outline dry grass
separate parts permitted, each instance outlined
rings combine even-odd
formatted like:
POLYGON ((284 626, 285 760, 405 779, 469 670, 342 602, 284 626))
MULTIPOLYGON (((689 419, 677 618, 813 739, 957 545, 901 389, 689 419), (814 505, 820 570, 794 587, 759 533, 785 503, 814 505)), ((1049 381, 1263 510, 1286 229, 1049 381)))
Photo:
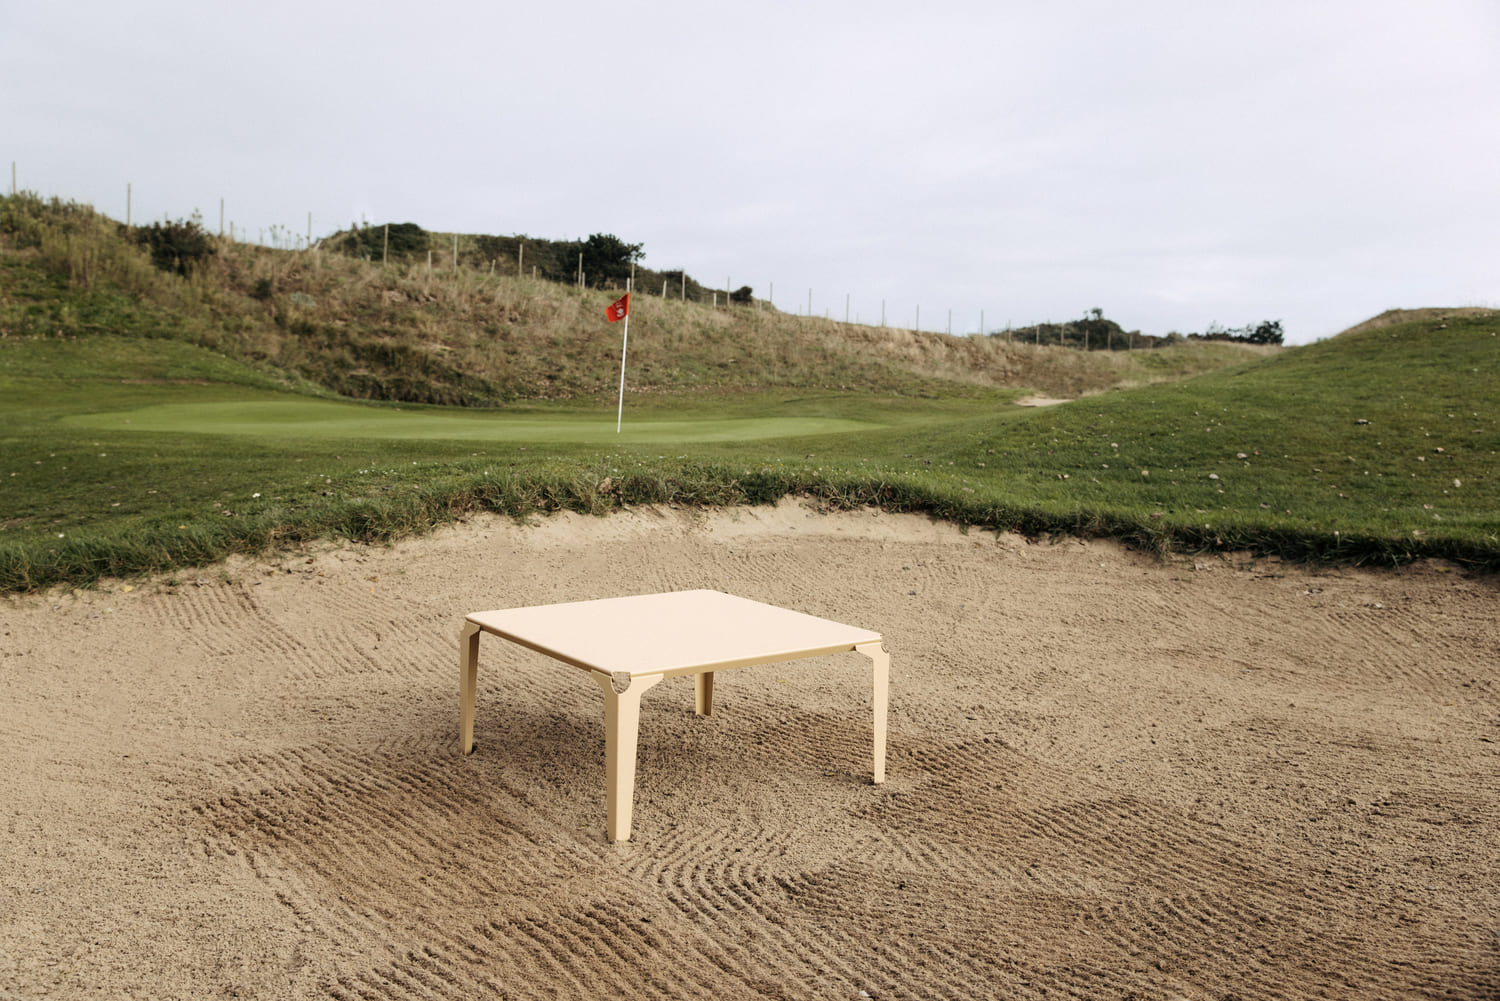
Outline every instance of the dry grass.
MULTIPOLYGON (((619 374, 620 327, 606 324, 603 310, 619 291, 583 289, 480 266, 454 268, 449 254, 400 265, 363 261, 324 249, 274 249, 219 238, 213 255, 186 278, 158 271, 118 225, 90 208, 21 197, 4 200, 3 253, 35 257, 48 272, 68 280, 59 300, 96 290, 114 290, 120 300, 103 312, 63 300, 59 309, 29 311, 23 332, 45 336, 126 330, 187 340, 353 397, 487 407, 511 400, 572 397, 613 391, 619 374)), ((781 313, 762 304, 720 308, 646 293, 633 297, 629 374, 631 392, 668 393, 801 387, 916 393, 952 386, 1026 389, 1069 398, 1117 387, 1183 378, 1262 355, 1266 351, 1239 344, 1185 343, 1144 350, 1109 352, 1023 344, 1000 337, 971 337, 858 325, 781 313)))

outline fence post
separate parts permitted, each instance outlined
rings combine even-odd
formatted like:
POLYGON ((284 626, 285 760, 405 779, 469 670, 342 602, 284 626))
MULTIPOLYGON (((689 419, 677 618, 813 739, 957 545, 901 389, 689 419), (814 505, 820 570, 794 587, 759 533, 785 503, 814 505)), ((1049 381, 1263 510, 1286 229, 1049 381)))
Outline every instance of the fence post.
POLYGON ((383 236, 382 263, 383 267, 386 265, 388 257, 388 235, 389 225, 388 223, 383 226, 383 236))
POLYGON ((127 231, 131 228, 132 189, 132 185, 128 181, 127 186, 127 202, 126 223, 127 231))
POLYGON ((849 324, 850 308, 850 293, 846 293, 846 308, 845 323, 849 324))

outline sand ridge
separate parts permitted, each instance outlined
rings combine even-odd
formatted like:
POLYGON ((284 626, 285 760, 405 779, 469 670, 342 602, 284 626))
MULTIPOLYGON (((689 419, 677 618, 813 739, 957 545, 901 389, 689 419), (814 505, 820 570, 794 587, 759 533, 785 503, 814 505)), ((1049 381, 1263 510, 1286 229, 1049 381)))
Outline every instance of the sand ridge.
POLYGON ((0 997, 302 998, 777 997, 1494 997, 1500 990, 1500 639, 1496 582, 1432 563, 1396 572, 1312 570, 1238 557, 1158 560, 1106 542, 1037 542, 876 511, 826 513, 792 502, 716 513, 655 507, 602 518, 562 514, 524 526, 488 517, 386 548, 335 545, 92 591, 10 599, 0 606, 0 997), (572 671, 497 644, 482 650, 475 756, 457 756, 457 630, 465 611, 704 586, 882 631, 893 654, 889 782, 869 784, 868 662, 854 654, 722 674, 712 719, 694 717, 690 680, 663 681, 644 700, 633 842, 604 843, 601 695, 572 671))

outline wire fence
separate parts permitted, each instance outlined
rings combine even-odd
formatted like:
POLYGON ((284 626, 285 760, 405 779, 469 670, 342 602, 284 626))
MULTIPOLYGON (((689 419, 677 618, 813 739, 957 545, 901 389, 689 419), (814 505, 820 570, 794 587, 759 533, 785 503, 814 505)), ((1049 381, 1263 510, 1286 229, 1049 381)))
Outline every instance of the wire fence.
MULTIPOLYGON (((815 288, 807 287, 805 302, 799 292, 789 311, 776 306, 775 281, 768 282, 765 298, 756 297, 749 285, 736 289, 729 275, 722 289, 703 285, 681 269, 662 271, 632 267, 623 279, 618 268, 605 278, 587 274, 583 252, 579 252, 571 280, 577 287, 624 291, 718 308, 772 309, 812 319, 886 329, 954 335, 953 309, 947 309, 942 326, 923 329, 921 304, 911 305, 911 326, 900 325, 886 298, 881 298, 879 322, 853 311, 853 293, 845 292, 841 317, 825 302, 819 315, 815 288)), ((557 258, 557 246, 572 247, 567 241, 530 240, 523 236, 494 236, 429 232, 410 224, 397 224, 399 241, 393 246, 391 224, 379 226, 379 263, 413 263, 412 228, 420 232, 427 245, 414 253, 425 255, 428 272, 476 270, 569 283, 557 258), (445 244, 439 249, 431 244, 439 239, 445 244)), ((960 320, 959 336, 990 336, 1024 344, 1076 347, 1086 350, 1131 350, 1160 340, 1124 330, 1098 317, 1060 323, 1049 321, 1016 329, 1008 320, 1003 327, 988 328, 983 308, 972 330, 960 320)), ((217 223, 219 238, 292 252, 320 249, 351 252, 335 244, 359 234, 353 255, 376 261, 375 226, 351 224, 349 228, 317 239, 313 236, 314 212, 306 212, 305 226, 273 225, 256 227, 253 241, 248 230, 226 215, 226 199, 219 198, 217 223)), ((133 183, 126 183, 124 226, 135 227, 133 183)), ((18 194, 18 165, 11 161, 11 196, 18 194)), ((207 229, 196 209, 191 222, 207 229)))

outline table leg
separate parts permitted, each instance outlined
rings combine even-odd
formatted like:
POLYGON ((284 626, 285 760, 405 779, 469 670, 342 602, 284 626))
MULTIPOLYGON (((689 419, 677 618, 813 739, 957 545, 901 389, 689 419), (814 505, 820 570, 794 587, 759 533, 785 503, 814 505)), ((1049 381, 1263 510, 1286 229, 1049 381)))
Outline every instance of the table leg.
POLYGON ((609 841, 629 841, 633 812, 633 790, 636 766, 641 697, 644 692, 662 680, 661 674, 633 678, 623 673, 613 676, 597 672, 590 672, 605 694, 605 750, 607 827, 606 834, 609 841))
POLYGON ((459 653, 461 718, 460 723, 460 753, 467 756, 473 750, 473 731, 477 684, 477 673, 480 627, 467 621, 460 633, 459 653))
POLYGON ((885 781, 885 750, 887 731, 889 672, 890 658, 883 641, 858 645, 854 648, 872 661, 873 673, 873 783, 879 784, 885 781))
POLYGON ((707 716, 712 715, 712 709, 714 682, 714 672, 702 672, 694 676, 695 711, 698 715, 707 716))

